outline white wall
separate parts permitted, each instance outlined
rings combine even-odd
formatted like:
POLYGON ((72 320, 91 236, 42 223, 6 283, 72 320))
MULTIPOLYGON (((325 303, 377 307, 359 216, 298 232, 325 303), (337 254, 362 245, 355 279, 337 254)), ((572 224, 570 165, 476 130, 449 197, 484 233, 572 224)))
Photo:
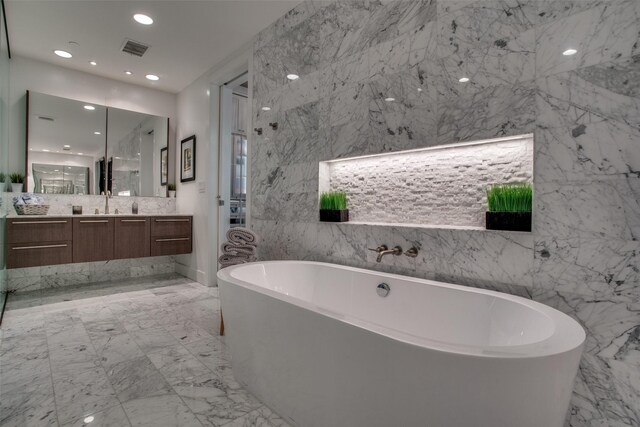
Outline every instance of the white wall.
MULTIPOLYGON (((175 141, 176 95, 162 91, 125 83, 18 56, 13 56, 10 62, 11 82, 9 97, 9 162, 17 170, 23 170, 25 163, 26 124, 26 90, 113 107, 166 117, 170 117, 170 154, 175 141)), ((169 177, 173 171, 170 168, 169 177)))
POLYGON ((219 86, 248 70, 252 44, 248 44, 203 75, 178 94, 176 136, 177 154, 175 159, 177 192, 177 209, 179 213, 193 213, 194 250, 192 254, 179 256, 177 260, 176 271, 206 285, 216 285, 217 257, 218 208, 217 204, 218 186, 219 92, 219 86), (196 134, 196 181, 180 183, 180 140, 196 134))

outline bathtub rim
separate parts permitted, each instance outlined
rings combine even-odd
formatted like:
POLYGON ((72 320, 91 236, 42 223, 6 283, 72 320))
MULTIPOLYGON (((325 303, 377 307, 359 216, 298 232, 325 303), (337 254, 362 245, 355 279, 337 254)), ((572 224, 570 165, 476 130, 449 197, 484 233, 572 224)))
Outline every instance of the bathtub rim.
POLYGON ((586 332, 576 320, 554 308, 538 302, 511 294, 432 280, 330 263, 311 261, 283 260, 273 260, 271 261, 260 261, 232 266, 219 270, 217 274, 219 285, 228 283, 260 293, 313 312, 386 337, 402 343, 436 351, 464 356, 484 358, 535 358, 558 355, 577 350, 581 351, 586 339, 586 332), (346 315, 253 283, 232 276, 233 272, 244 267, 264 264, 297 264, 318 265, 351 271, 374 274, 382 278, 405 280, 438 287, 493 296, 521 305, 542 314, 552 320, 554 330, 550 337, 536 342, 518 345, 500 346, 480 346, 445 342, 418 336, 380 325, 358 318, 346 315))

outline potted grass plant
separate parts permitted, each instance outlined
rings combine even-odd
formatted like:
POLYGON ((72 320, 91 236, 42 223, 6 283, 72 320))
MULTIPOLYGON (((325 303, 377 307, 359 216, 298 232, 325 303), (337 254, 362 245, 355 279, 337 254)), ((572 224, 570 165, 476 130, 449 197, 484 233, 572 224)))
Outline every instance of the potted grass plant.
POLYGON ((0 173, 0 191, 2 192, 6 191, 6 183, 5 185, 6 179, 7 177, 5 173, 1 172, 0 173))
POLYGON ((12 184, 12 192, 22 192, 23 190, 24 175, 20 173, 12 173, 8 176, 12 184))
POLYGON ((349 213, 347 207, 347 198, 346 193, 338 191, 336 192, 326 192, 321 194, 320 199, 320 221, 327 222, 345 222, 349 220, 349 213))
POLYGON ((169 183, 168 186, 168 194, 170 198, 174 198, 176 194, 176 184, 172 183, 169 183))
POLYGON ((520 183, 516 184, 511 184, 493 185, 487 191, 488 210, 486 213, 486 228, 494 230, 527 231, 531 232, 532 204, 532 200, 533 192, 531 183, 520 183))

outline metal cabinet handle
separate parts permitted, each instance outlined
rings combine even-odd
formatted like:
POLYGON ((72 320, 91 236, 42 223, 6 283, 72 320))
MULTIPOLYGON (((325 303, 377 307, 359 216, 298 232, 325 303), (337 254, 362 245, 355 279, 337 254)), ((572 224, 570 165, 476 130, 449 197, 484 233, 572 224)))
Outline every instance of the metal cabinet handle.
POLYGON ((110 221, 108 220, 81 220, 78 222, 83 223, 107 223, 110 221))
POLYGON ((65 220, 50 220, 48 221, 26 221, 16 222, 12 221, 11 224, 14 225, 19 225, 23 224, 24 225, 45 224, 65 224, 69 221, 65 220))
POLYGON ((146 220, 142 219, 122 219, 119 221, 124 222, 132 222, 130 223, 137 222, 146 222, 146 220))
POLYGON ((155 219, 156 222, 190 222, 190 219, 186 218, 182 219, 155 219))
POLYGON ((60 248, 69 246, 66 244, 57 244, 55 245, 48 245, 32 246, 16 247, 12 247, 12 250, 20 250, 39 249, 60 248))
POLYGON ((190 240, 190 238, 186 237, 184 238, 175 238, 157 239, 154 241, 159 242, 164 242, 179 241, 183 241, 190 240))

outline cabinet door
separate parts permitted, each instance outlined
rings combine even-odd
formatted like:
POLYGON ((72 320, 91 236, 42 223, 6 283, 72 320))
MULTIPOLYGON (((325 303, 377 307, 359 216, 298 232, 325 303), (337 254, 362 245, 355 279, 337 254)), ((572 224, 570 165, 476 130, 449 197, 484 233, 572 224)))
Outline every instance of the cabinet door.
POLYGON ((71 218, 57 217, 50 218, 14 218, 7 220, 7 243, 55 242, 71 240, 72 228, 71 224, 72 222, 71 218))
POLYGON ((151 231, 151 256, 170 255, 192 253, 192 217, 181 216, 183 217, 156 217, 152 218, 151 231))
POLYGON ((94 261, 109 260, 114 258, 114 218, 82 218, 75 218, 73 221, 73 262, 89 262, 94 261))
POLYGON ((7 257, 7 269, 30 267, 72 263, 72 241, 59 241, 57 242, 17 243, 6 243, 7 257))
POLYGON ((146 257, 150 256, 150 221, 148 217, 125 217, 125 218, 115 218, 115 231, 114 254, 115 259, 146 257))

